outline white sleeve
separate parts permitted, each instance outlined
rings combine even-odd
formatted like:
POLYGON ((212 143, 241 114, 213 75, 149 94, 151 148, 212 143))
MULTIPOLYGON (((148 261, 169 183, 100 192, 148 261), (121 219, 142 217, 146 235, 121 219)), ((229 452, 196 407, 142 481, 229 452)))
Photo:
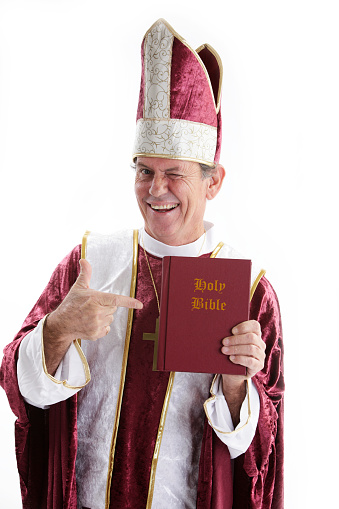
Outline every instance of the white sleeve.
POLYGON ((44 368, 42 351, 44 318, 38 324, 36 328, 26 335, 19 348, 19 353, 17 367, 17 373, 19 389, 26 402, 38 408, 46 409, 51 405, 67 399, 72 396, 88 383, 90 378, 88 365, 81 348, 75 342, 70 345, 53 378, 44 368))
POLYGON ((222 375, 217 375, 211 388, 212 397, 207 400, 204 405, 205 411, 209 422, 217 435, 228 447, 232 459, 246 452, 254 437, 259 417, 260 407, 260 401, 258 392, 251 379, 248 380, 246 397, 241 407, 240 414, 240 421, 236 428, 234 428, 230 412, 222 390, 222 375))

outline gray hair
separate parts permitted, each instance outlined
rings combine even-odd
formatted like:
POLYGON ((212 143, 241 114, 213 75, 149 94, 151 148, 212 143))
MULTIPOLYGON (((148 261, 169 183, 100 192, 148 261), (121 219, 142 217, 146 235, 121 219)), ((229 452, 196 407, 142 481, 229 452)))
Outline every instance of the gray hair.
POLYGON ((217 165, 215 164, 211 165, 213 166, 206 165, 208 164, 199 163, 201 169, 202 175, 202 179, 204 179, 211 178, 215 173, 215 172, 217 165))

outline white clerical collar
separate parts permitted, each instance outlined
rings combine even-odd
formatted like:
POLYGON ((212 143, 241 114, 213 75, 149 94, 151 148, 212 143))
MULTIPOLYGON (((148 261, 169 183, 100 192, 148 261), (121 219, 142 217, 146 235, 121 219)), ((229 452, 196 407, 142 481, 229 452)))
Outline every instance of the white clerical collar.
POLYGON ((177 246, 171 246, 158 241, 149 235, 148 235, 143 226, 139 231, 139 245, 144 246, 147 252, 161 258, 165 256, 196 256, 212 252, 222 239, 215 239, 215 229, 212 223, 204 221, 204 227, 206 231, 206 239, 204 234, 194 242, 185 245, 177 246))

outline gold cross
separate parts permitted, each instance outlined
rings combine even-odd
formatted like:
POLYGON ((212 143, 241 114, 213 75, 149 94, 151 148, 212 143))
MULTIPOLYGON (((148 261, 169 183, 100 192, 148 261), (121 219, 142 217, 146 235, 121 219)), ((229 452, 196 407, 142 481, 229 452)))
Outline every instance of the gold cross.
POLYGON ((153 371, 157 371, 157 358, 158 346, 159 326, 159 316, 156 320, 155 332, 153 333, 144 333, 143 336, 143 340, 150 340, 154 341, 154 345, 153 366, 153 371))

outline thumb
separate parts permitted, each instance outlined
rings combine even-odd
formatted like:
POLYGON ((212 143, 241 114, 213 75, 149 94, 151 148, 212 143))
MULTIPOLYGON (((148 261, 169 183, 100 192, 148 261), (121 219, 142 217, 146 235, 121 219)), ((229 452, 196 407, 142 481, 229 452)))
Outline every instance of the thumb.
POLYGON ((79 264, 80 262, 80 273, 76 281, 76 284, 80 287, 84 289, 85 289, 89 288, 90 284, 91 276, 92 272, 92 268, 89 262, 85 259, 80 259, 79 264))

